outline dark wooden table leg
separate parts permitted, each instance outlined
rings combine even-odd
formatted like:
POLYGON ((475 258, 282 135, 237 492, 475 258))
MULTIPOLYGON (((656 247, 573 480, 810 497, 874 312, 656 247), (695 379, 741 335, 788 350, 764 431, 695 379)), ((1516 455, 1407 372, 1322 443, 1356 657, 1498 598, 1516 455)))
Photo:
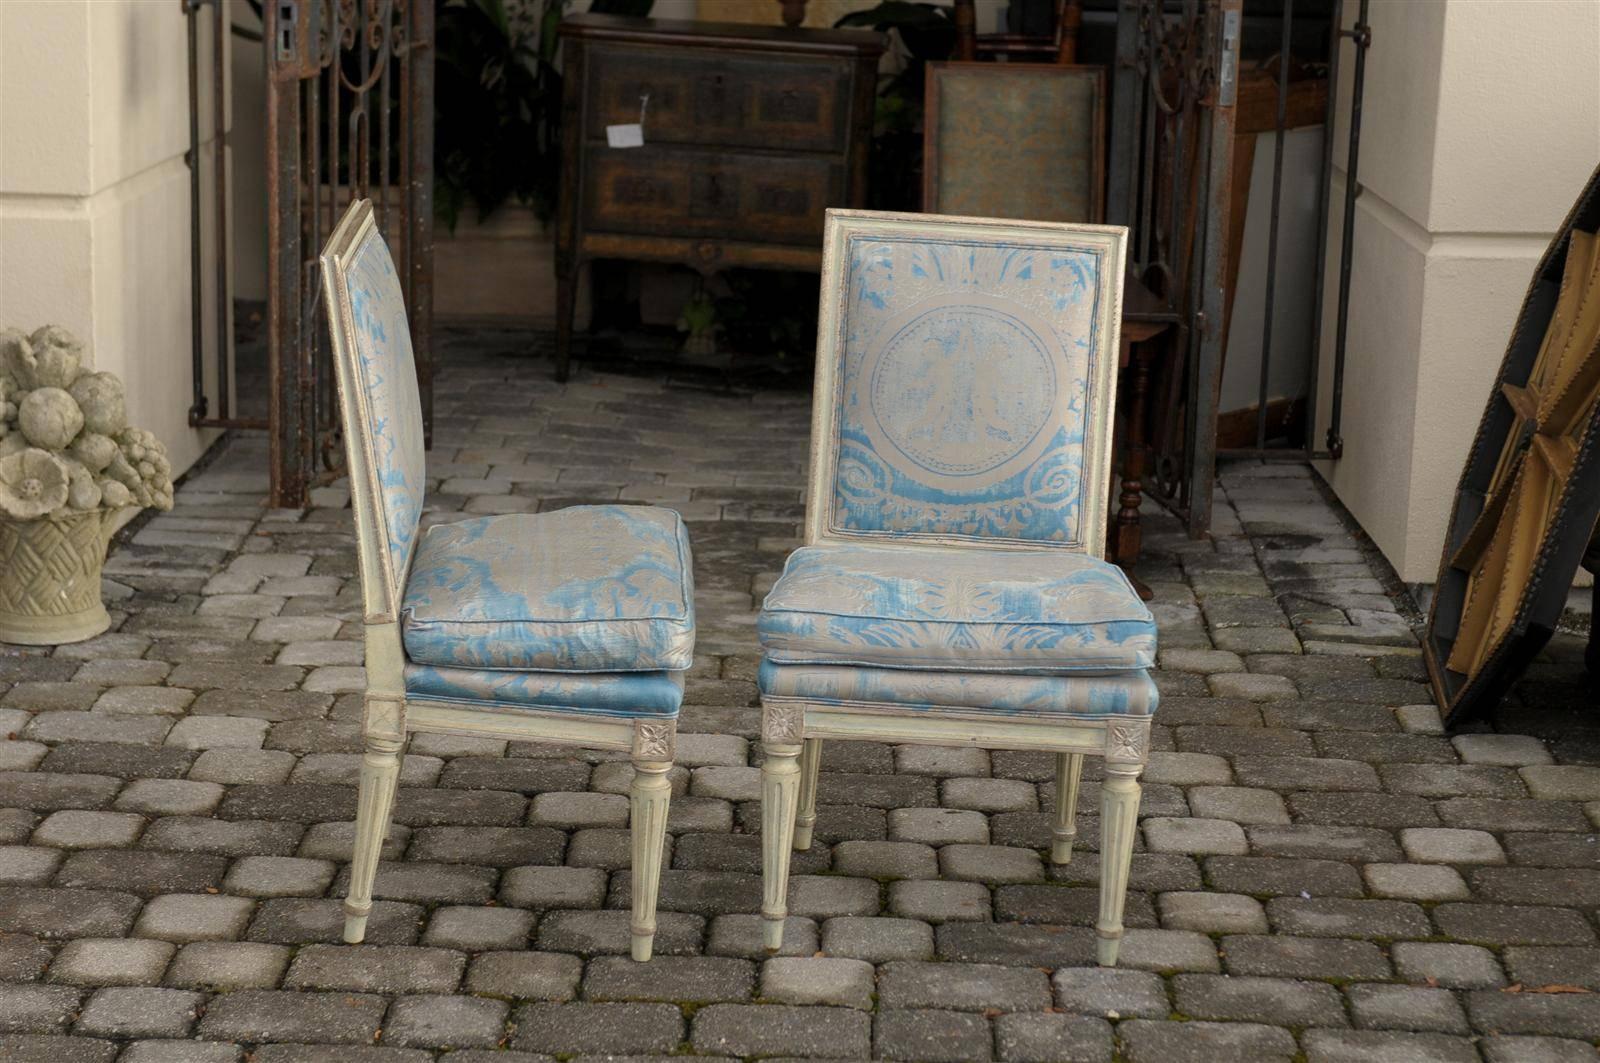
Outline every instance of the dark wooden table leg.
POLYGON ((570 369, 572 336, 576 304, 576 295, 578 283, 578 267, 573 263, 567 269, 559 271, 557 277, 556 322, 555 379, 560 382, 568 380, 570 369))
POLYGON ((1153 591, 1133 574, 1133 566, 1137 563, 1142 547, 1142 529, 1139 509, 1142 499, 1148 449, 1146 434, 1146 411, 1150 372, 1149 344, 1141 343, 1133 346, 1129 362, 1132 390, 1124 432, 1121 490, 1114 534, 1116 564, 1122 567, 1142 599, 1147 601, 1153 599, 1153 591))

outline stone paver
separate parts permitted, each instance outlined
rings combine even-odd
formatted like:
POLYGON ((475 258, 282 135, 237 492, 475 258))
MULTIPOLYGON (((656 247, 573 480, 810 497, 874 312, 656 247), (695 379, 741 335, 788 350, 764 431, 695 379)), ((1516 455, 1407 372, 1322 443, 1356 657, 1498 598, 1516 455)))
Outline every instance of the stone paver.
POLYGON ((784 954, 768 958, 760 942, 755 609, 800 535, 810 391, 668 386, 658 374, 580 368, 571 384, 551 384, 546 360, 499 357, 546 341, 523 333, 442 331, 426 522, 627 499, 678 507, 692 524, 700 637, 686 692, 655 961, 628 960, 627 761, 492 739, 420 735, 411 745, 366 945, 341 944, 341 910, 359 761, 360 603, 346 491, 321 489, 307 511, 266 510, 264 440, 242 438, 180 487, 176 512, 113 550, 117 629, 87 644, 40 651, 0 646, 0 807, 0 1059, 143 1063, 510 1063, 619 1056, 1056 1060, 1557 1061, 1594 1059, 1599 971, 1600 724, 1590 709, 1578 640, 1560 635, 1491 719, 1447 736, 1425 686, 1410 622, 1306 468, 1283 464, 1223 467, 1212 540, 1192 541, 1159 509, 1147 507, 1141 576, 1155 591, 1162 685, 1119 969, 1092 966, 1098 876, 1098 764, 1086 764, 1073 863, 1048 864, 1054 767, 1047 755, 834 742, 824 748, 816 840, 795 862, 784 954))

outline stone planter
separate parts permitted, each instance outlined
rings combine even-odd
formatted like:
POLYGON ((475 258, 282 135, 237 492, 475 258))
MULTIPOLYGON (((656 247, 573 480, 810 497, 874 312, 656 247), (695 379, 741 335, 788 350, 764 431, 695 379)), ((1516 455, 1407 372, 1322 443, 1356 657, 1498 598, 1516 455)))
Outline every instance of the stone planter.
POLYGON ((114 509, 98 509, 33 520, 16 520, 0 515, 0 641, 28 645, 50 645, 83 641, 108 629, 111 620, 101 600, 101 573, 110 537, 139 511, 137 505, 114 509))

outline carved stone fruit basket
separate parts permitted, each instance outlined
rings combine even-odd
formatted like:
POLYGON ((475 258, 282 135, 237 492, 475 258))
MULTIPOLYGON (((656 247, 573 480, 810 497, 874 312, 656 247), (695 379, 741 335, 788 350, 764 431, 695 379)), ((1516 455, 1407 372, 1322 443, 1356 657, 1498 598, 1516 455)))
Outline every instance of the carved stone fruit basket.
POLYGON ((0 330, 0 641, 38 645, 81 641, 103 632, 111 621, 101 601, 101 570, 111 537, 144 507, 171 509, 173 492, 166 450, 154 437, 127 425, 123 384, 112 374, 82 370, 83 344, 59 326, 47 326, 27 335, 15 329, 0 330))

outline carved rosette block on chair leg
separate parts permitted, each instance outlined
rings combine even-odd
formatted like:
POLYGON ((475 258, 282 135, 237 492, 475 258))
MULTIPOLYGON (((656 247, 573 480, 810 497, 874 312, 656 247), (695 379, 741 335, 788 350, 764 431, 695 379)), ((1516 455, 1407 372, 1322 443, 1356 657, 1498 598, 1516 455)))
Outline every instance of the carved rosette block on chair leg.
POLYGON ((1051 861, 1056 864, 1070 864, 1076 833, 1076 814, 1083 760, 1083 754, 1058 753, 1056 757, 1055 821, 1052 836, 1051 861))
POLYGON ((344 906, 345 916, 344 941, 356 944, 363 942, 372 905, 372 892, 382 848, 387 835, 401 766, 400 754, 404 743, 403 704, 398 701, 368 697, 364 714, 365 750, 360 770, 355 842, 353 851, 350 886, 344 906))
POLYGON ((791 704, 763 705, 762 826, 763 889, 762 915, 764 944, 767 951, 774 953, 781 948, 787 911, 786 902, 790 856, 795 843, 795 830, 802 774, 800 763, 804 727, 803 710, 791 704))
POLYGON ((672 766, 675 721, 661 722, 640 721, 635 726, 635 740, 633 754, 634 778, 630 786, 632 861, 632 959, 641 962, 650 960, 656 928, 656 911, 671 790, 668 774, 672 766))

